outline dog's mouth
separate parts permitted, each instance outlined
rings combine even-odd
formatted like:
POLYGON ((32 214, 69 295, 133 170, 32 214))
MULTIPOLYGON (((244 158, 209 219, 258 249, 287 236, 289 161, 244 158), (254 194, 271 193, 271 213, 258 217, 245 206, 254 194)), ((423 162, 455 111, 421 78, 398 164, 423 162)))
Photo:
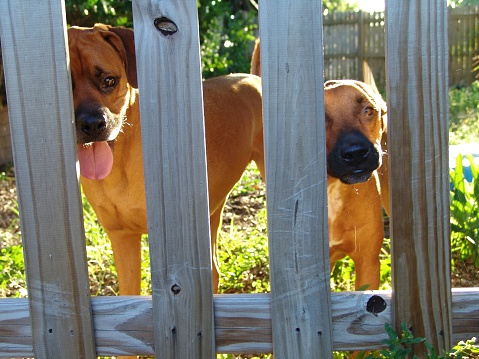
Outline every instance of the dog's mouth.
POLYGON ((94 180, 100 180, 105 178, 111 171, 113 164, 113 155, 112 151, 114 142, 121 130, 124 116, 120 114, 111 113, 110 109, 92 101, 78 105, 75 111, 75 117, 77 140, 77 152, 80 165, 80 172, 83 177, 94 180))
POLYGON ((340 177, 340 180, 342 183, 350 185, 350 184, 354 184, 366 182, 371 177, 372 173, 373 172, 362 170, 357 170, 352 173, 346 174, 340 177))
POLYGON ((108 141, 100 141, 98 142, 92 142, 84 144, 78 144, 77 148, 79 163, 80 161, 80 172, 83 177, 94 180, 100 180, 105 178, 111 171, 113 164, 113 156, 112 149, 108 141))

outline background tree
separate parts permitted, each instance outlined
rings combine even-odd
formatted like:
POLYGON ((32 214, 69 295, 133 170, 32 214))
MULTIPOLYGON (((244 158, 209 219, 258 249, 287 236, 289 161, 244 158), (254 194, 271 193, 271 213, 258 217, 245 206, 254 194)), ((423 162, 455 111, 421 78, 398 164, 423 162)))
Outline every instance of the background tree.
POLYGON ((479 0, 448 0, 448 6, 452 7, 467 6, 475 6, 479 5, 479 0))

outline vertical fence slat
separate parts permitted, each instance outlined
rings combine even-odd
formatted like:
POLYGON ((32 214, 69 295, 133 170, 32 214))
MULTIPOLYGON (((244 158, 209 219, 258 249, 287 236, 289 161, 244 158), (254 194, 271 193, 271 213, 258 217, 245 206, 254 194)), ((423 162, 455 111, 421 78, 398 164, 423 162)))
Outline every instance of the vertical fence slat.
POLYGON ((292 0, 260 1, 260 23, 265 137, 266 151, 268 224, 270 256, 273 335, 273 349, 275 358, 327 358, 332 356, 332 346, 329 271, 329 256, 327 226, 327 208, 324 106, 322 31, 322 2, 292 0))
POLYGON ((20 211, 20 215, 32 325, 34 353, 36 358, 93 358, 95 354, 81 204, 76 167, 76 152, 70 79, 67 61, 66 25, 63 2, 59 0, 46 1, 4 1, 0 3, 1 32, 9 105, 9 110, 20 211))
POLYGON ((424 337, 438 349, 450 349, 452 335, 450 267, 449 219, 448 127, 447 58, 447 16, 446 1, 431 1, 419 0, 408 2, 390 0, 386 4, 388 91, 390 172, 392 254, 394 319, 397 331, 403 321, 418 336, 424 337))
POLYGON ((211 270, 205 144, 198 25, 197 4, 195 0, 173 1, 156 1, 136 0, 133 5, 142 128, 142 134, 151 264, 156 351, 163 358, 205 358, 214 357, 213 304, 211 270))

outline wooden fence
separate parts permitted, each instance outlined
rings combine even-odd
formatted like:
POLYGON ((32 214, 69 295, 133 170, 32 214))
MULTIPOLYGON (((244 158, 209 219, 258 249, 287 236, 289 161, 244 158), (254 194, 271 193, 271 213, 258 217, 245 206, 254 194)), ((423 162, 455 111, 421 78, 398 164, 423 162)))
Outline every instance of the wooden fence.
MULTIPOLYGON (((369 13, 365 12, 346 12, 342 13, 332 12, 324 17, 324 36, 325 80, 345 78, 363 79, 363 63, 367 62, 373 73, 377 86, 382 92, 386 89, 385 44, 384 34, 385 30, 385 16, 384 12, 369 13)), ((479 6, 465 6, 456 8, 448 8, 448 34, 449 86, 469 86, 475 79, 475 72, 473 72, 473 57, 479 55, 479 6)))
POLYGON ((329 280, 323 82, 323 59, 321 2, 301 0, 260 1, 260 15, 263 64, 263 82, 267 175, 268 223, 271 271, 271 294, 212 296, 211 289, 205 160, 196 0, 137 0, 133 1, 139 84, 142 97, 141 105, 144 160, 145 166, 153 293, 151 297, 89 297, 84 236, 76 161, 74 124, 64 8, 62 0, 1 0, 0 5, 0 30, 3 48, 29 295, 27 299, 0 299, 0 357, 33 356, 37 358, 92 358, 96 355, 156 354, 162 358, 212 358, 216 352, 274 352, 276 358, 332 358, 332 350, 371 349, 381 347, 386 336, 383 323, 390 322, 398 329, 402 321, 419 336, 423 336, 439 350, 450 348, 453 341, 479 335, 479 290, 473 289, 451 291, 450 281, 447 87, 447 20, 446 1, 387 1, 386 35, 388 68, 388 94, 392 215, 391 219, 393 291, 330 293, 329 280), (175 190, 178 182, 156 159, 174 155, 188 181, 185 189, 175 190), (152 23, 163 16, 175 22, 179 31, 171 35, 159 33, 152 23), (183 151, 164 151, 184 145, 196 147, 192 157, 183 151), (173 135, 160 132, 159 124, 172 120, 173 135), (178 296, 170 290, 177 280, 188 284, 178 296), (184 203, 181 216, 175 216, 169 203, 184 203), (376 302, 381 302, 383 311, 371 309, 376 302), (158 78, 150 75, 153 68, 157 70, 158 78), (183 219, 196 217, 195 224, 183 219), (183 111, 174 112, 180 103, 183 111), (166 227, 175 229, 161 234, 166 227))

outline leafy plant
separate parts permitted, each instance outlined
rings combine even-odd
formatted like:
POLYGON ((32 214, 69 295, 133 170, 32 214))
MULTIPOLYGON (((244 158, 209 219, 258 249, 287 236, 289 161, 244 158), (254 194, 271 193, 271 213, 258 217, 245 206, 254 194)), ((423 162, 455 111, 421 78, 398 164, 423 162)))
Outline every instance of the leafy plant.
POLYGON ((266 210, 261 210, 257 217, 258 223, 257 227, 246 233, 231 222, 228 232, 223 231, 219 233, 218 244, 218 253, 220 266, 220 285, 219 292, 224 293, 261 293, 270 291, 269 276, 268 241, 266 231, 266 210))
POLYGON ((479 345, 475 344, 477 339, 474 337, 470 339, 465 341, 461 341, 455 345, 452 349, 450 353, 452 357, 457 358, 478 358, 479 356, 479 345))
POLYGON ((70 25, 85 26, 93 26, 95 23, 100 22, 116 26, 123 26, 132 27, 132 4, 131 0, 85 0, 81 1, 73 0, 66 0, 65 3, 66 8, 67 22, 70 25))
POLYGON ((466 180, 464 174, 463 156, 459 155, 456 159, 456 164, 455 169, 450 172, 452 186, 450 207, 451 211, 451 245, 452 253, 457 255, 464 260, 469 258, 473 261, 475 266, 479 268, 479 170, 471 155, 466 156, 470 166, 473 178, 471 184, 466 180))
POLYGON ((8 296, 15 297, 26 296, 25 281, 24 271, 25 271, 23 255, 23 250, 21 245, 15 245, 0 249, 0 268, 3 268, 0 271, 0 297, 4 297, 8 296))
POLYGON ((249 73, 252 50, 255 37, 254 31, 257 29, 257 10, 246 2, 242 6, 238 6, 235 1, 213 0, 198 1, 199 26, 202 66, 204 79, 225 74, 238 72, 249 73))
MULTIPOLYGON (((421 337, 415 337, 411 331, 407 327, 405 323, 401 323, 401 335, 398 335, 391 326, 390 324, 386 323, 385 328, 388 338, 382 341, 387 347, 387 348, 371 353, 366 356, 366 359, 379 358, 383 358, 398 359, 407 358, 411 352, 414 345, 424 343, 425 349, 423 357, 427 359, 472 358, 476 358, 479 353, 479 346, 476 345, 476 338, 473 338, 465 342, 461 341, 457 344, 448 352, 446 352, 442 355, 438 354, 434 347, 423 338, 421 337)), ((413 355, 413 359, 419 358, 417 355, 413 355)))
MULTIPOLYGON (((407 357, 412 350, 412 346, 425 341, 425 338, 415 338, 411 332, 407 328, 405 323, 402 323, 401 327, 402 329, 402 335, 398 336, 391 326, 387 322, 385 325, 386 334, 387 332, 389 339, 383 341, 383 343, 388 345, 388 349, 383 349, 379 352, 382 358, 398 359, 407 357)), ((367 357, 368 358, 375 358, 376 356, 374 354, 367 357)))

